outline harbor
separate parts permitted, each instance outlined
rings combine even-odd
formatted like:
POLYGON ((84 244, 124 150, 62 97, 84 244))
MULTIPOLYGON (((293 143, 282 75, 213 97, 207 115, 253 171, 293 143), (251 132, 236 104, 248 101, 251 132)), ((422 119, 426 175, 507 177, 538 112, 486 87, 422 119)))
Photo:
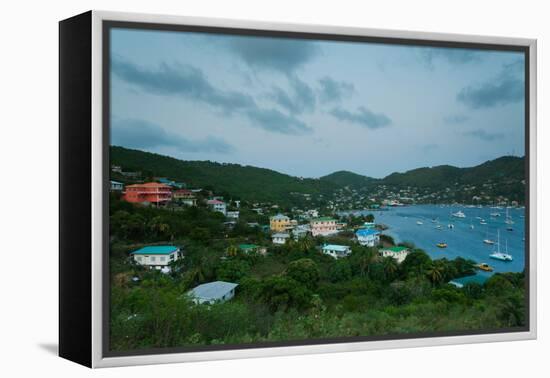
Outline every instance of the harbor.
POLYGON ((385 211, 365 210, 343 212, 340 214, 347 214, 351 213, 359 215, 374 214, 377 224, 382 224, 388 227, 383 233, 394 238, 396 243, 405 242, 413 243, 417 247, 422 249, 434 259, 443 258, 452 259, 459 257, 473 260, 477 263, 488 263, 494 271, 479 271, 478 276, 488 277, 497 272, 521 272, 524 268, 525 244, 525 213, 524 208, 484 207, 440 205, 410 205, 412 206, 392 207, 385 211), (489 256, 499 249, 503 253, 507 253, 512 256, 512 261, 504 261, 492 258, 489 256), (437 246, 442 244, 446 244, 445 249, 437 246), (500 238, 500 247, 497 243, 500 238), (483 241, 489 241, 494 243, 488 243, 483 241))

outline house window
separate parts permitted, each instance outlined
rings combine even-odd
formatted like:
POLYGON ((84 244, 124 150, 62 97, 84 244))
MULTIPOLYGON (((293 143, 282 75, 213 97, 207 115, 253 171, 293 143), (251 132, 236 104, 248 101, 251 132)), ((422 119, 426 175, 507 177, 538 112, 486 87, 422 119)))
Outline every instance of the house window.
POLYGON ((166 261, 166 257, 165 256, 161 256, 160 259, 161 262, 165 262, 166 261))
POLYGON ((155 262, 156 261, 156 257, 154 256, 150 256, 150 260, 151 262, 155 262))

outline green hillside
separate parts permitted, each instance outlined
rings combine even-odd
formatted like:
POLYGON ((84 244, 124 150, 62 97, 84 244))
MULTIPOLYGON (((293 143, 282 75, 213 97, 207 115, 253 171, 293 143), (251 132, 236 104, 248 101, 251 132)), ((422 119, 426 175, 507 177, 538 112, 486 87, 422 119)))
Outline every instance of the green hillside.
POLYGON ((184 182, 189 186, 215 189, 216 193, 224 194, 235 199, 240 198, 252 201, 276 202, 284 206, 295 204, 303 201, 304 197, 295 193, 306 194, 315 194, 330 193, 336 189, 336 184, 316 179, 302 179, 267 169, 235 164, 220 163, 208 161, 184 161, 161 155, 113 146, 110 149, 110 156, 111 164, 118 165, 129 171, 141 171, 145 177, 167 177, 173 180, 184 182))
POLYGON ((496 182, 506 182, 512 180, 519 181, 523 180, 525 172, 525 161, 523 157, 504 156, 494 160, 488 161, 475 167, 461 168, 445 165, 428 168, 429 167, 420 168, 401 173, 393 173, 381 180, 381 183, 387 185, 427 187, 436 189, 445 187, 456 183, 460 184, 479 185, 489 181, 496 182))
POLYGON ((366 191, 374 190, 382 186, 393 188, 402 188, 409 187, 424 191, 441 192, 448 192, 447 188, 454 188, 450 197, 443 197, 450 200, 467 201, 475 195, 503 196, 524 203, 525 186, 523 182, 525 173, 525 159, 521 157, 506 156, 486 162, 475 167, 461 168, 447 165, 418 168, 402 173, 393 173, 382 179, 376 179, 347 171, 338 171, 318 179, 302 179, 267 169, 236 164, 220 163, 209 161, 184 161, 161 155, 113 146, 110 150, 111 164, 120 165, 126 171, 142 171, 144 178, 165 177, 186 183, 191 187, 200 187, 213 190, 217 193, 228 197, 256 202, 272 202, 284 206, 303 205, 306 200, 305 194, 317 198, 320 193, 329 198, 337 189, 345 187, 366 191), (463 188, 476 187, 466 193, 463 188))
POLYGON ((351 188, 359 189, 366 186, 370 185, 379 181, 373 178, 365 176, 348 171, 338 171, 331 174, 321 177, 321 180, 332 183, 338 186, 342 187, 347 186, 351 188))

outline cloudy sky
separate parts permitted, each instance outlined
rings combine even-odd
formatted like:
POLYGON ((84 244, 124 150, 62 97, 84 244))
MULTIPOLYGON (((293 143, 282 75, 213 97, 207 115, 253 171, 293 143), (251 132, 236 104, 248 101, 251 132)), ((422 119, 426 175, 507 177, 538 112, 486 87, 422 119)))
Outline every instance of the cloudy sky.
POLYGON ((111 144, 163 154, 186 160, 210 160, 262 167, 297 176, 319 177, 342 169, 374 177, 382 177, 396 171, 444 164, 471 166, 502 155, 524 155, 524 59, 521 53, 379 44, 270 38, 197 33, 112 29, 111 34, 111 144))

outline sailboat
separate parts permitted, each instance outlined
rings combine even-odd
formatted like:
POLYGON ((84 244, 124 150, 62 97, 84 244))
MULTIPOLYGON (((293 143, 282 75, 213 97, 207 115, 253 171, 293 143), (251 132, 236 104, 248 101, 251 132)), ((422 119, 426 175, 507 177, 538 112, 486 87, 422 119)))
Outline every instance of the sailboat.
POLYGON ((487 227, 487 233, 486 238, 482 241, 486 244, 492 245, 495 244, 495 241, 489 238, 489 231, 487 227))
POLYGON ((498 235, 497 250, 490 254, 489 257, 497 260, 504 261, 508 262, 513 260, 513 258, 511 255, 507 253, 507 240, 506 243, 506 252, 504 253, 500 251, 500 234, 498 230, 498 235))
POLYGON ((511 216, 509 215, 508 208, 506 208, 506 218, 505 223, 509 225, 515 224, 514 223, 514 221, 513 221, 511 216))
POLYGON ((461 218, 466 218, 466 216, 462 211, 458 210, 457 212, 451 214, 452 217, 461 218))

